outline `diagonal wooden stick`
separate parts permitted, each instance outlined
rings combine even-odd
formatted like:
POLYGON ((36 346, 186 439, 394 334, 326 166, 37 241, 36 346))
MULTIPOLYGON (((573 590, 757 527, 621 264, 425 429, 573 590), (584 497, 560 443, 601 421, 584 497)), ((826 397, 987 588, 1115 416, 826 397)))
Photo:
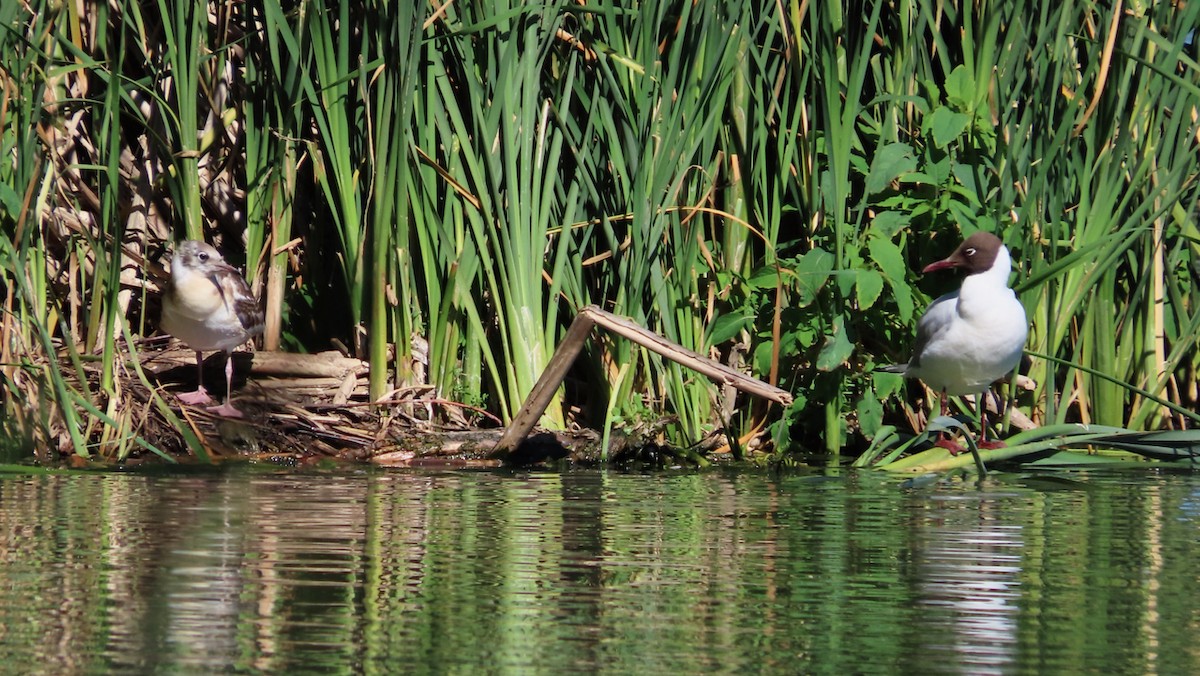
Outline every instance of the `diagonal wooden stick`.
POLYGON ((546 409, 570 367, 579 354, 593 327, 597 325, 671 360, 701 373, 720 384, 732 386, 747 393, 786 405, 791 404, 792 396, 788 392, 741 373, 727 366, 674 343, 626 318, 618 316, 592 305, 581 309, 524 404, 489 455, 493 458, 506 459, 527 436, 546 409))

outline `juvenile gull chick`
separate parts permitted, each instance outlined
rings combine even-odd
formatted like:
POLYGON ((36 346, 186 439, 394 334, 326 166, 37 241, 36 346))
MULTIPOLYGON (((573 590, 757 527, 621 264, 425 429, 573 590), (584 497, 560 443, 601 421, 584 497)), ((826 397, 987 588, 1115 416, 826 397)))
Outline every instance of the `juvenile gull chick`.
MULTIPOLYGON (((1027 322, 1024 308, 1008 285, 1011 268, 1010 254, 999 238, 987 232, 977 232, 966 239, 949 257, 926 266, 923 273, 949 268, 960 268, 967 273, 960 289, 937 298, 929 307, 919 321, 913 355, 908 363, 886 367, 881 370, 900 373, 906 377, 922 379, 929 387, 942 392, 941 403, 943 415, 948 412, 947 395, 979 394, 981 429, 980 446, 986 448, 1003 447, 1003 442, 988 442, 986 438, 986 417, 982 394, 992 383, 1013 371, 1020 359, 1027 336, 1027 322)), ((961 446, 942 438, 937 444, 955 453, 963 451, 961 446)))
POLYGON ((164 292, 161 319, 161 328, 181 340, 196 352, 198 387, 197 391, 179 394, 178 398, 185 404, 200 405, 213 401, 203 385, 202 355, 204 351, 220 350, 225 353, 226 396, 224 404, 207 409, 222 416, 241 417, 242 413, 231 404, 230 395, 233 367, 232 350, 263 330, 263 313, 242 275, 225 261, 214 247, 201 241, 187 240, 178 245, 171 264, 171 275, 164 292))

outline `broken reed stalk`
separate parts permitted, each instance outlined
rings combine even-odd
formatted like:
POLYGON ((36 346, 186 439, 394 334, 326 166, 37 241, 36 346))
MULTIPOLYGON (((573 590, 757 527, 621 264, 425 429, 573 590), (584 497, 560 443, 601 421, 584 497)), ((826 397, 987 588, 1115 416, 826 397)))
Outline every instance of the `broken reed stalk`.
POLYGON ((506 459, 527 436, 540 418, 581 350, 593 327, 598 325, 664 357, 703 374, 716 382, 788 406, 792 401, 792 396, 786 391, 741 373, 727 366, 674 343, 626 318, 604 311, 592 304, 580 310, 538 381, 530 392, 524 404, 489 455, 493 458, 506 459))

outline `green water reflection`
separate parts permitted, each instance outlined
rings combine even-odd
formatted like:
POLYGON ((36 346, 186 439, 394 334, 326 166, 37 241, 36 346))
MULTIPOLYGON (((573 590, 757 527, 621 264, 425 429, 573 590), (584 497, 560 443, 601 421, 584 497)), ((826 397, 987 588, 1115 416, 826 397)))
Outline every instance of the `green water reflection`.
POLYGON ((997 475, 980 484, 952 480, 913 491, 877 474, 822 476, 707 473, 632 475, 609 472, 398 472, 280 473, 242 469, 200 473, 0 476, 0 670, 9 673, 420 672, 803 673, 1047 672, 1200 673, 1200 566, 1200 476, 1154 472, 997 475))

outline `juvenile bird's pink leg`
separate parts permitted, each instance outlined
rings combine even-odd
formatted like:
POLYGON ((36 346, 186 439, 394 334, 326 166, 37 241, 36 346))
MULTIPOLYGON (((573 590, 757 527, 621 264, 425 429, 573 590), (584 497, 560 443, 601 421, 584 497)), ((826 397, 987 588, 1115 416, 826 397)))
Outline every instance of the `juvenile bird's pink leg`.
POLYGON ((190 405, 200 405, 210 403, 212 400, 203 385, 203 376, 202 355, 202 351, 196 351, 197 375, 197 390, 190 392, 180 393, 176 396, 182 403, 190 405))
POLYGON ((238 418, 243 417, 243 413, 232 405, 231 400, 231 383, 233 371, 233 361, 231 352, 227 351, 224 353, 226 362, 225 369, 226 381, 227 385, 225 402, 219 406, 209 407, 209 411, 225 417, 238 418))

